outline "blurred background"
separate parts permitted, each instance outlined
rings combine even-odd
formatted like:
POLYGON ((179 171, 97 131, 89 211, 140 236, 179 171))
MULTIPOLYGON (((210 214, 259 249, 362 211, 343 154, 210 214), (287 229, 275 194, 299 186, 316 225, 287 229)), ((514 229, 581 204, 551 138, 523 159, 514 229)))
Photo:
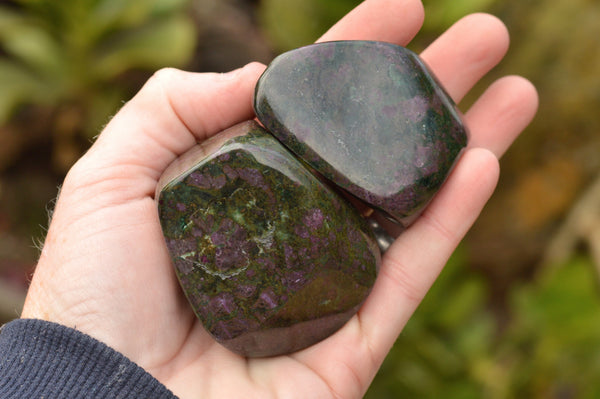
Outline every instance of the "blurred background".
MULTIPOLYGON (((532 80, 540 92, 541 106, 535 121, 502 159, 502 177, 496 193, 397 342, 366 398, 600 398, 600 293, 598 287, 600 262, 600 1, 591 0, 425 0, 426 25, 409 47, 418 52, 459 18, 471 12, 486 11, 501 17, 511 30, 512 44, 508 56, 461 105, 463 112, 492 80, 506 74, 521 74, 532 80)), ((360 1, 345 0, 0 0, 0 324, 17 317, 37 258, 57 189, 70 166, 88 147, 107 121, 158 67, 173 66, 196 71, 227 71, 254 60, 266 63, 278 53, 311 42, 360 1)))

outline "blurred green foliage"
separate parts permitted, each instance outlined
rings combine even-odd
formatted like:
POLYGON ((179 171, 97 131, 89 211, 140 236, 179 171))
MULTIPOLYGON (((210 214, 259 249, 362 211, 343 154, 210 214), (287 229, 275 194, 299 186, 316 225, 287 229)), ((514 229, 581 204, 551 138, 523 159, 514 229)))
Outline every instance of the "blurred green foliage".
POLYGON ((57 106, 67 103, 76 103, 84 108, 86 126, 81 129, 89 135, 95 134, 102 121, 106 119, 130 93, 126 93, 127 83, 109 84, 126 72, 135 69, 153 70, 168 65, 174 66, 183 65, 192 55, 196 41, 195 26, 185 12, 189 0, 19 0, 0 4, 0 120, 0 125, 6 123, 17 107, 24 104, 39 104, 57 106))
POLYGON ((485 11, 490 9, 498 0, 455 0, 451 1, 443 0, 424 0, 423 3, 425 8, 426 16, 423 27, 426 32, 434 31, 438 32, 446 29, 461 18, 470 13, 485 11))
MULTIPOLYGON (((314 42, 330 27, 348 12, 361 3, 361 0, 265 0, 261 0, 259 7, 259 13, 260 23, 272 45, 279 51, 285 51, 314 42)), ((438 34, 462 17, 470 13, 488 10, 499 0, 423 0, 426 16, 421 35, 438 34)))
POLYGON ((259 14, 261 25, 275 48, 280 51, 285 51, 314 42, 320 36, 341 17, 361 2, 361 0, 331 0, 327 1, 317 0, 261 0, 259 8, 259 14))
POLYGON ((379 399, 405 397, 412 398, 600 398, 600 339, 600 298, 595 267, 587 257, 578 257, 566 264, 544 270, 532 283, 515 286, 509 294, 509 318, 502 322, 490 312, 489 282, 466 268, 459 252, 448 265, 406 327, 380 371, 366 397, 379 399))
MULTIPOLYGON (((462 16, 479 11, 493 11, 507 23, 514 39, 507 59, 479 89, 504 73, 519 73, 533 80, 542 95, 540 118, 503 159, 504 182, 483 215, 473 237, 458 251, 404 330, 369 391, 366 398, 600 398, 600 300, 597 271, 587 257, 576 257, 568 263, 545 269, 532 265, 550 236, 547 226, 556 227, 561 213, 577 198, 573 181, 580 187, 600 169, 597 106, 600 100, 599 2, 588 0, 506 1, 494 0, 423 0, 426 12, 424 28, 410 46, 417 52, 462 16), (538 270, 533 279, 509 272, 521 263, 538 270), (489 267, 485 274, 473 269, 473 265, 489 267), (529 231, 514 222, 528 222, 529 231)), ((10 149, 10 141, 33 130, 56 138, 58 150, 75 135, 88 141, 119 106, 136 91, 151 71, 164 66, 185 66, 194 53, 199 27, 188 11, 190 3, 210 14, 221 8, 254 2, 229 0, 0 0, 0 140, 0 172, 4 148, 10 149), (26 123, 10 126, 26 107, 26 123)), ((312 43, 361 0, 261 0, 256 7, 260 28, 276 52, 312 43)), ((239 25, 238 17, 222 18, 224 27, 239 25)), ((236 32, 243 46, 249 49, 247 31, 236 32)), ((40 187, 29 175, 22 185, 40 187)), ((213 37, 215 50, 223 48, 223 42, 213 37)), ((31 215, 29 205, 22 213, 31 215)))

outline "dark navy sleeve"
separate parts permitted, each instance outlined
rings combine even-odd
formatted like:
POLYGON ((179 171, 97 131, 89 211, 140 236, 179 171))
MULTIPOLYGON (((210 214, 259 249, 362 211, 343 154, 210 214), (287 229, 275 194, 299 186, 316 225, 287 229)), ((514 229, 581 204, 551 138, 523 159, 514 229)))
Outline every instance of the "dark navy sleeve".
POLYGON ((0 399, 45 398, 49 399, 60 398, 78 399, 89 398, 123 398, 172 399, 176 398, 168 389, 148 373, 123 355, 97 340, 74 329, 50 322, 30 319, 19 319, 6 324, 0 329, 0 399))

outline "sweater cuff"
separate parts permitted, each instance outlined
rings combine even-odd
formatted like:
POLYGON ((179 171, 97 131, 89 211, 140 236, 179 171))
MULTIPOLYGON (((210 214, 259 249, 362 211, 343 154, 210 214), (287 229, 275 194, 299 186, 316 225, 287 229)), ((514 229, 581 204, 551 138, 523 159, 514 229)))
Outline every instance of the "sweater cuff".
POLYGON ((176 398, 165 386, 140 367, 118 352, 97 340, 81 332, 55 323, 32 319, 17 319, 3 326, 0 331, 0 397, 5 399, 30 398, 139 398, 172 399, 176 398))

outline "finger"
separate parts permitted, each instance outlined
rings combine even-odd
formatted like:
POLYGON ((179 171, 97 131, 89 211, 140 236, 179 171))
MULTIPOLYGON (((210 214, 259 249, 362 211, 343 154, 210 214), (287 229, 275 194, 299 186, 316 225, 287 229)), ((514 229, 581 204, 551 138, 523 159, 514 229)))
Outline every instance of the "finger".
POLYGON ((490 149, 498 158, 503 154, 518 135, 532 120, 538 108, 538 95, 534 86, 526 79, 516 76, 509 76, 501 79, 492 84, 470 109, 465 116, 465 122, 472 133, 468 146, 490 149))
POLYGON ((419 219, 401 235, 385 254, 382 267, 374 289, 359 313, 360 325, 376 363, 381 362, 396 339, 401 330, 424 296, 456 247, 473 223, 492 193, 497 182, 499 171, 498 161, 492 153, 484 149, 470 149, 463 156, 446 183, 430 205, 419 219))
POLYGON ((460 241, 477 217, 496 185, 499 171, 498 160, 490 151, 483 149, 470 149, 464 154, 448 180, 424 213, 386 252, 381 270, 373 290, 356 316, 332 337, 291 356, 322 377, 336 397, 361 397, 402 329, 460 241))
POLYGON ((503 57, 508 49, 509 41, 508 31, 503 23, 495 17, 487 14, 473 14, 462 19, 452 26, 426 49, 421 56, 435 74, 452 98, 458 103, 477 81, 493 68, 503 57))
POLYGON ((226 74, 189 73, 173 69, 165 69, 156 73, 132 100, 125 105, 106 127, 90 150, 70 171, 69 176, 85 173, 87 179, 97 180, 110 179, 117 173, 126 186, 127 179, 135 179, 137 184, 129 188, 135 196, 152 194, 158 179, 166 167, 178 156, 200 141, 230 126, 253 117, 252 98, 255 84, 264 67, 256 62, 240 69, 226 74))
POLYGON ((416 35, 422 25, 424 16, 423 6, 420 0, 368 0, 363 2, 327 31, 318 41, 347 40, 374 40, 383 41, 405 45, 416 35))

